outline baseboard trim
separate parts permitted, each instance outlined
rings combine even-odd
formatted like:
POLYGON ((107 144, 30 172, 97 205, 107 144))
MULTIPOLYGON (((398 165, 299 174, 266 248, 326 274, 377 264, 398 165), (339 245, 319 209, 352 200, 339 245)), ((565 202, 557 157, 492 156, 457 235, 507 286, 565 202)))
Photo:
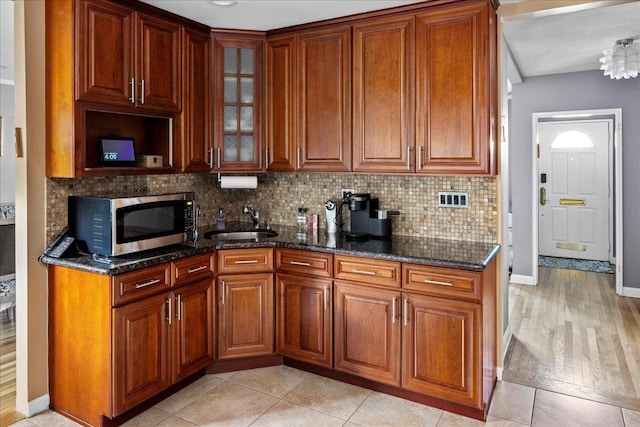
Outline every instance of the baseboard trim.
POLYGON ((28 412, 27 416, 30 417, 45 411, 49 409, 50 403, 50 398, 49 394, 46 394, 28 402, 28 412))
POLYGON ((624 287, 623 285, 622 295, 626 297, 639 298, 640 298, 640 288, 624 287))
POLYGON ((502 365, 504 368, 504 363, 508 349, 509 345, 513 335, 509 325, 508 324, 505 333, 504 331, 502 345, 503 345, 502 350, 502 365))
POLYGON ((535 285, 533 280, 533 276, 529 276, 521 275, 511 274, 510 279, 509 278, 510 283, 526 285, 535 285))

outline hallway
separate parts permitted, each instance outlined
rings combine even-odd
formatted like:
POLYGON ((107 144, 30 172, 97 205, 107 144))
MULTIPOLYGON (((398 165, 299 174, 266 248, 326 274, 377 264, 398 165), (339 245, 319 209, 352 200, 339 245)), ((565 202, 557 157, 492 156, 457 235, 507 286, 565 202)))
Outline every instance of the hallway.
POLYGON ((504 380, 537 388, 636 410, 640 409, 640 300, 615 295, 615 275, 609 274, 539 267, 539 286, 510 284, 510 325, 513 335, 505 360, 504 380))

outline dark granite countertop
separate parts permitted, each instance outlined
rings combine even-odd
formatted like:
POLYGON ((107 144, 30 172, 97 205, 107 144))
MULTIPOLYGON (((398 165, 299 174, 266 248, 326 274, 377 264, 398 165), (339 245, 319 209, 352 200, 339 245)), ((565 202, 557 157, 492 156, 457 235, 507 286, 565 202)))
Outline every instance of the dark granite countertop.
MULTIPOLYGON (((40 259, 41 263, 68 267, 100 274, 115 275, 218 249, 273 247, 308 250, 336 254, 363 256, 396 261, 480 271, 488 265, 500 249, 500 244, 401 236, 394 236, 388 239, 353 240, 341 235, 329 235, 322 230, 315 234, 298 235, 296 227, 274 225, 273 229, 278 232, 278 236, 251 240, 226 240, 216 241, 203 238, 210 229, 199 230, 200 239, 193 243, 173 246, 122 256, 106 258, 89 255, 63 258, 54 258, 43 255, 40 259)), ((246 228, 246 224, 227 224, 227 230, 246 228)))

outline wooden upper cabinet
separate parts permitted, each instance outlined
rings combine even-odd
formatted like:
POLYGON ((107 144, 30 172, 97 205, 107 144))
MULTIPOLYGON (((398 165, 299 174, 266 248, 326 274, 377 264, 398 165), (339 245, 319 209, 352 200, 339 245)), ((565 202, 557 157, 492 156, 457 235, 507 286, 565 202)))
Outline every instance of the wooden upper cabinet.
POLYGON ((495 77, 495 14, 489 2, 433 8, 429 11, 416 16, 416 51, 417 81, 416 102, 417 126, 416 139, 418 172, 450 174, 487 174, 495 172, 494 121, 496 88, 492 81, 495 77))
POLYGON ((271 171, 295 171, 297 167, 297 141, 296 108, 297 104, 296 79, 296 39, 294 35, 267 39, 265 50, 266 76, 265 103, 265 125, 266 161, 267 169, 271 171))
POLYGON ((180 111, 181 99, 181 48, 180 44, 181 26, 159 18, 138 12, 137 17, 137 43, 136 58, 137 64, 136 77, 136 101, 138 105, 163 111, 180 111))
POLYGON ((212 167, 211 160, 212 138, 212 52, 210 35, 185 28, 183 35, 183 56, 182 83, 183 105, 181 119, 182 143, 178 155, 182 172, 208 172, 212 167))
POLYGON ((85 0, 77 3, 77 26, 79 30, 76 40, 78 47, 79 72, 77 76, 77 100, 104 103, 110 105, 132 106, 165 112, 180 112, 181 102, 180 71, 181 57, 180 42, 181 26, 163 19, 137 12, 115 3, 101 0, 85 0))
POLYGON ((114 104, 131 105, 131 84, 134 77, 134 63, 133 59, 134 41, 133 10, 111 2, 96 0, 77 2, 77 20, 78 34, 76 41, 78 45, 79 60, 78 89, 77 99, 84 101, 103 102, 114 104))
POLYGON ((297 169, 305 171, 351 171, 351 28, 347 24, 333 27, 299 33, 297 46, 298 112, 298 132, 299 156, 297 169))
POLYGON ((415 22, 413 16, 378 19, 353 25, 353 172, 414 172, 414 115, 415 111, 413 95, 414 89, 414 56, 415 22))
POLYGON ((263 59, 264 43, 263 37, 224 34, 214 36, 214 143, 216 150, 216 162, 215 169, 221 171, 263 171, 262 150, 263 59))

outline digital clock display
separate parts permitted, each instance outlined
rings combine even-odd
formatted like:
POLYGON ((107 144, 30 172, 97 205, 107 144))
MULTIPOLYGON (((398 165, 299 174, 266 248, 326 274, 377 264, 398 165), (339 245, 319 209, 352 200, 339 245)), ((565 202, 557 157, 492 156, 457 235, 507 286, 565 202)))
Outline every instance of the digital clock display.
POLYGON ((100 140, 100 147, 102 163, 103 166, 133 166, 135 163, 135 151, 133 138, 119 137, 102 137, 100 140))

